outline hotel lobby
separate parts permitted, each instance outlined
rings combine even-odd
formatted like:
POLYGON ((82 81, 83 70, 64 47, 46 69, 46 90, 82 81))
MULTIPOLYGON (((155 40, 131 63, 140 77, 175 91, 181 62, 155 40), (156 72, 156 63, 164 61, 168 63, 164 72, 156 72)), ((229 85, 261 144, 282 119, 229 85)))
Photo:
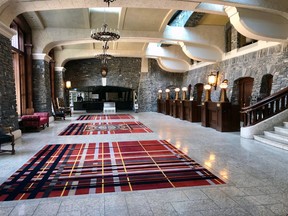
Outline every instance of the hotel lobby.
POLYGON ((288 216, 288 67, 288 1, 258 0, 253 1, 231 0, 220 1, 201 0, 197 1, 175 0, 86 0, 49 0, 45 1, 3 0, 0 5, 0 215, 48 215, 112 215, 137 215, 246 216, 288 216), (11 130, 3 132, 2 127, 11 130))

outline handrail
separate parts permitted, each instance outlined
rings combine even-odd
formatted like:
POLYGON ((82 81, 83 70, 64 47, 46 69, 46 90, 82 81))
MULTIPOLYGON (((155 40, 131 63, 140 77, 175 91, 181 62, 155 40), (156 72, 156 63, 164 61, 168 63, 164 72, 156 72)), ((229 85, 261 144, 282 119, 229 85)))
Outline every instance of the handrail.
POLYGON ((288 87, 287 87, 267 97, 253 105, 247 107, 243 107, 240 112, 243 116, 243 127, 250 126, 254 125, 279 113, 287 109, 288 107, 288 87))

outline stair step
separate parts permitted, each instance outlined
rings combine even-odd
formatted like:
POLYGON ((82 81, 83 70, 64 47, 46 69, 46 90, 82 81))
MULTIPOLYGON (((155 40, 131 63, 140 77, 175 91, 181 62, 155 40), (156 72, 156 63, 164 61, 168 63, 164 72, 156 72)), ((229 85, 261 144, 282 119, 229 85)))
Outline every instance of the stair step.
POLYGON ((283 122, 285 128, 288 128, 288 122, 283 122))
POLYGON ((264 135, 268 138, 267 139, 271 138, 276 141, 278 141, 283 143, 288 144, 288 135, 286 135, 280 134, 274 131, 264 131, 264 135))
POLYGON ((276 133, 283 135, 287 135, 288 137, 288 128, 287 128, 283 126, 275 126, 274 129, 276 133))
POLYGON ((277 141, 270 137, 270 138, 264 135, 254 135, 254 139, 262 143, 272 146, 276 147, 281 149, 288 150, 288 144, 287 144, 277 141))

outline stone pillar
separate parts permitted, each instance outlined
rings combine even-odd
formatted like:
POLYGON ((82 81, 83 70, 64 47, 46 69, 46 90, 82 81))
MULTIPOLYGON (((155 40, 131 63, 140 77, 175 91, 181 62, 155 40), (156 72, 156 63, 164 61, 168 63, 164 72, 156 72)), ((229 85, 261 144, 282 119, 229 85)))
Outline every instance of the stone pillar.
POLYGON ((64 82, 64 74, 66 69, 63 67, 55 67, 55 75, 54 79, 55 81, 54 85, 55 91, 55 99, 56 97, 60 98, 64 98, 65 85, 64 82))
POLYGON ((15 82, 13 66, 13 61, 11 51, 11 42, 10 37, 11 39, 14 33, 8 27, 5 29, 1 29, 0 40, 0 124, 4 126, 12 126, 14 131, 19 128, 18 121, 18 115, 16 111, 16 101, 15 82), (4 30, 7 34, 2 34, 4 30))
POLYGON ((50 74, 50 70, 49 63, 51 59, 50 57, 45 54, 33 54, 33 91, 34 99, 33 97, 34 111, 37 112, 48 112, 52 115, 51 104, 51 95, 50 74))
POLYGON ((25 108, 33 108, 33 92, 32 75, 32 44, 25 44, 26 60, 25 58, 26 68, 26 81, 27 99, 27 103, 25 108))

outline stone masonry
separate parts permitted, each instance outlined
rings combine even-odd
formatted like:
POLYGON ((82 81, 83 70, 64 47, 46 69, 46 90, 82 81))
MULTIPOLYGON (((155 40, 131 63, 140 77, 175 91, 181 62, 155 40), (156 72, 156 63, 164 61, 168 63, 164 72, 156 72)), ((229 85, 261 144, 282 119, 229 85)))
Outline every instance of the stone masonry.
MULTIPOLYGON (((149 73, 141 73, 141 58, 112 58, 108 63, 107 86, 117 86, 130 88, 138 92, 138 97, 139 111, 156 111, 157 106, 156 102, 158 89, 162 88, 163 91, 168 86, 177 83, 182 83, 183 76, 182 74, 168 73, 160 69, 156 61, 154 60, 149 60, 149 73)), ((72 88, 76 88, 86 86, 94 86, 101 85, 101 73, 100 75, 101 64, 100 60, 94 59, 87 59, 85 60, 76 60, 68 62, 65 66, 66 69, 65 74, 65 80, 71 80, 72 84, 72 88)))
POLYGON ((0 124, 6 126, 12 126, 14 130, 19 129, 18 122, 18 116, 16 110, 16 100, 15 83, 14 76, 13 63, 11 51, 11 41, 7 38, 0 34, 0 124))
MULTIPOLYGON (((268 74, 273 75, 273 80, 271 94, 272 94, 288 86, 288 44, 282 44, 267 48, 254 52, 248 54, 223 61, 219 63, 192 70, 186 73, 183 80, 184 86, 188 86, 190 84, 193 86, 198 83, 202 83, 206 84, 208 75, 212 71, 218 70, 219 72, 218 85, 225 79, 228 79, 228 98, 230 99, 232 92, 233 82, 239 78, 244 77, 253 77, 254 79, 252 94, 251 99, 252 97, 252 103, 256 101, 253 100, 259 97, 259 93, 262 79, 263 75, 268 74)), ((212 89, 212 96, 211 94, 212 101, 218 101, 220 92, 220 88, 217 86, 217 90, 212 89)))
POLYGON ((51 93, 50 78, 50 74, 49 63, 44 60, 33 60, 33 100, 34 108, 35 112, 49 112, 51 116, 52 113, 51 106, 51 93))

